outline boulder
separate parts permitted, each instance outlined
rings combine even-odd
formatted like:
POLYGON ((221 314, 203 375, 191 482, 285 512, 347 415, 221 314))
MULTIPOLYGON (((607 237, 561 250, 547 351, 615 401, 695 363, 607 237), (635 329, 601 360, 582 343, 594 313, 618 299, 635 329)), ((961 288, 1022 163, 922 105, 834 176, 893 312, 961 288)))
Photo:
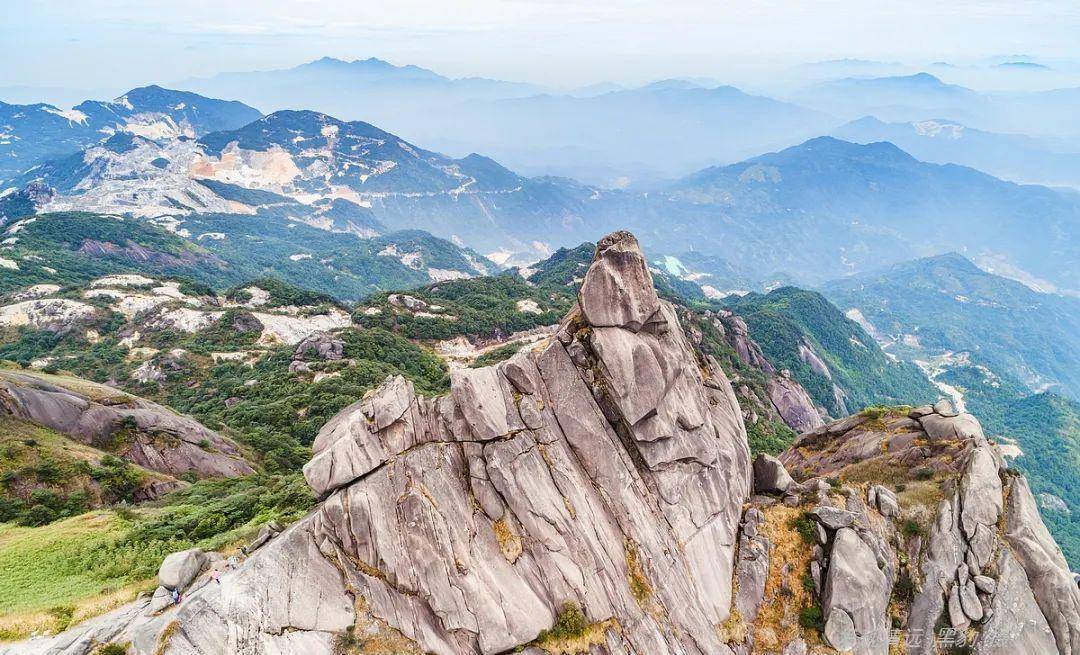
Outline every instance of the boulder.
POLYGON ((824 633, 825 638, 832 647, 839 651, 849 651, 855 648, 858 636, 853 622, 849 614, 841 609, 831 613, 825 624, 824 633))
POLYGON ((163 560, 158 572, 158 580, 160 585, 166 589, 183 591, 202 571, 208 561, 206 553, 200 549, 196 548, 172 553, 163 560))
POLYGON ((900 510, 898 500, 896 494, 886 487, 879 485, 875 485, 871 487, 871 495, 874 505, 882 515, 888 518, 897 518, 900 514, 900 510))
POLYGON ((969 541, 971 551, 980 570, 986 567, 990 560, 996 539, 996 526, 1002 510, 1002 486, 998 471, 998 465, 989 446, 979 446, 972 451, 966 471, 961 479, 960 488, 961 511, 960 524, 969 541))
POLYGON ((332 361, 341 360, 344 355, 344 342, 323 330, 319 330, 304 338, 297 346, 294 352, 294 360, 305 360, 311 358, 332 361))
POLYGON ((835 532, 822 595, 822 608, 826 621, 826 637, 838 650, 854 649, 858 652, 873 653, 886 652, 888 644, 888 624, 886 610, 891 590, 888 580, 878 565, 878 559, 874 552, 853 529, 844 527, 835 532), (849 622, 853 628, 854 642, 846 641, 850 634, 847 629, 849 622), (833 624, 833 637, 829 636, 829 623, 833 624))
POLYGON ((780 461, 774 457, 765 453, 759 453, 753 462, 754 484, 755 493, 769 493, 784 494, 796 484, 780 461))
POLYGON ((823 526, 831 531, 849 527, 855 522, 855 514, 849 511, 825 505, 821 505, 813 509, 808 512, 809 516, 823 526))
POLYGON ((628 232, 616 232, 602 238, 598 243, 595 258, 586 275, 578 295, 579 306, 587 322, 594 327, 619 327, 637 333, 659 311, 659 301, 653 286, 652 278, 635 237, 628 232))
POLYGON ((749 508, 746 513, 741 528, 738 555, 735 570, 735 578, 737 582, 737 592, 735 596, 735 606, 744 622, 749 625, 753 624, 764 596, 768 574, 771 543, 764 535, 760 534, 758 528, 764 521, 761 511, 756 508, 749 508))

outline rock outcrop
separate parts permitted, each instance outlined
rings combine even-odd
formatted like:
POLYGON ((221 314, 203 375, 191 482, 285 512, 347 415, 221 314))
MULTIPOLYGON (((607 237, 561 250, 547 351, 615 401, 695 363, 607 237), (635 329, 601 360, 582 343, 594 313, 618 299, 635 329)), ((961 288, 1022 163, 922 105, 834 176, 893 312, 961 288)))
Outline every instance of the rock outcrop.
POLYGON ((75 440, 113 453, 145 468, 174 476, 190 471, 202 477, 232 477, 252 473, 253 469, 242 457, 237 445, 189 417, 177 414, 155 403, 85 380, 12 371, 0 371, 0 411, 43 425, 75 440))
POLYGON ((933 654, 942 638, 940 619, 944 616, 952 645, 972 645, 973 652, 1018 655, 1053 653, 1079 655, 1077 633, 1080 628, 1080 592, 1060 551, 1043 524, 1024 478, 1004 468, 1003 460, 971 415, 955 411, 947 402, 932 406, 853 416, 802 435, 780 458, 797 477, 828 476, 841 482, 844 509, 839 508, 840 499, 826 491, 819 495, 819 505, 807 514, 826 529, 823 592, 824 637, 834 648, 860 653, 888 653, 888 622, 900 622, 906 653, 933 654), (886 606, 898 593, 912 595, 896 610, 886 606), (872 475, 883 483, 864 484, 864 496, 857 495, 855 485, 872 475))
POLYGON ((601 242, 580 294, 580 306, 567 317, 556 336, 494 367, 455 371, 449 395, 424 399, 402 378, 393 378, 327 422, 313 446, 314 456, 304 472, 323 505, 253 554, 242 568, 189 594, 180 606, 125 632, 138 653, 160 647, 162 653, 330 653, 351 625, 374 626, 410 645, 399 650, 444 654, 502 653, 521 647, 532 653, 534 641, 570 607, 580 608, 589 624, 580 636, 593 653, 720 654, 731 652, 716 628, 730 618, 736 546, 743 505, 751 490, 750 460, 738 405, 726 377, 713 362, 699 360, 680 328, 673 306, 657 298, 642 254, 631 234, 615 233, 601 242))
POLYGON ((751 466, 741 411, 727 378, 711 358, 694 351, 671 305, 657 297, 640 250, 631 235, 617 232, 601 241, 575 306, 553 336, 492 367, 454 370, 448 395, 420 397, 407 379, 393 376, 323 425, 303 473, 322 504, 280 534, 269 525, 241 567, 222 571, 219 584, 193 583, 178 607, 150 598, 17 652, 82 655, 103 641, 127 643, 140 655, 323 654, 354 652, 355 643, 379 645, 378 652, 471 655, 566 653, 717 655, 822 652, 824 646, 859 655, 888 655, 894 637, 901 652, 931 654, 942 617, 980 653, 1079 655, 1080 594, 1022 479, 1007 469, 973 417, 944 406, 870 412, 812 429, 777 459, 763 455, 751 466))

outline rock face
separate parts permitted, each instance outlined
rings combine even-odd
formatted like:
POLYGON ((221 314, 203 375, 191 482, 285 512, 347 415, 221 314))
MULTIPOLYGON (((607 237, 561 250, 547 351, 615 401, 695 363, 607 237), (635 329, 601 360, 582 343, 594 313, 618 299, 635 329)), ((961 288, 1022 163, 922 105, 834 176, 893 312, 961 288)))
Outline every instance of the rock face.
MULTIPOLYGON (((555 337, 494 367, 455 371, 448 396, 419 398, 408 381, 394 377, 325 424, 304 475, 324 501, 319 509, 255 552, 242 569, 196 591, 168 616, 140 631, 162 630, 164 619, 177 622, 163 653, 330 653, 337 636, 354 623, 376 621, 421 652, 444 654, 502 653, 529 643, 554 623, 567 602, 577 603, 592 626, 592 653, 719 654, 731 652, 715 628, 729 618, 738 532, 751 475, 745 432, 733 392, 719 367, 697 360, 670 305, 657 298, 641 253, 631 235, 617 233, 603 241, 581 291, 581 311, 572 311, 555 337)), ((133 639, 137 651, 154 639, 133 639)))
POLYGON ((784 421, 797 432, 802 433, 823 425, 823 421, 807 391, 784 371, 769 378, 766 384, 767 391, 771 401, 784 421))
MULTIPOLYGON (((731 314, 723 317, 723 325, 728 326, 723 331, 726 339, 743 363, 762 371, 766 378, 766 391, 769 401, 786 424, 800 433, 817 428, 824 424, 821 414, 806 390, 785 371, 779 371, 767 360, 759 345, 749 336, 749 328, 742 318, 731 314)), ((809 347, 800 343, 800 357, 805 350, 817 357, 809 347)))
POLYGON ((188 417, 176 414, 160 405, 123 393, 109 387, 81 380, 40 376, 28 373, 0 371, 0 411, 41 424, 81 442, 108 450, 145 468, 174 476, 189 471, 208 477, 233 477, 254 472, 234 443, 188 417))

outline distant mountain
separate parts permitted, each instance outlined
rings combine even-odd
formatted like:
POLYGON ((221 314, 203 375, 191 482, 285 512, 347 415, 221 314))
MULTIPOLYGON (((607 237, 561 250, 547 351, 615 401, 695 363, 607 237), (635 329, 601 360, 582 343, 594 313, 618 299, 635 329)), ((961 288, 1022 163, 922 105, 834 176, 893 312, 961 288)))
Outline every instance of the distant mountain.
POLYGON ((13 186, 46 185, 58 192, 37 205, 39 211, 90 211, 154 217, 210 213, 273 216, 367 237, 393 230, 420 229, 492 250, 511 246, 519 250, 549 251, 539 240, 558 238, 567 227, 580 223, 596 190, 567 180, 525 178, 478 154, 456 159, 423 149, 367 123, 342 121, 311 111, 278 111, 238 129, 212 133, 197 139, 171 138, 154 139, 122 133, 83 152, 45 164, 16 180, 13 186))
POLYGON ((817 283, 912 258, 959 250, 978 260, 995 261, 1012 276, 1044 281, 1046 288, 1080 289, 1080 196, 1006 182, 966 167, 923 163, 889 143, 859 145, 824 136, 782 151, 760 156, 735 165, 706 169, 679 181, 662 194, 650 194, 643 209, 622 212, 642 222, 636 229, 645 243, 666 253, 694 250, 719 256, 758 276, 780 271, 796 274, 804 282, 817 283))
POLYGON ((997 372, 1023 381, 1033 391, 1053 389, 1080 400, 1080 299, 1036 292, 1020 283, 985 272, 959 254, 949 254, 898 264, 880 271, 828 283, 823 290, 844 311, 856 310, 892 353, 927 359, 953 353, 970 352, 997 372))
POLYGON ((427 69, 411 65, 398 66, 374 57, 349 61, 325 57, 293 68, 265 71, 223 73, 207 78, 195 78, 176 82, 177 86, 207 95, 238 98, 269 111, 311 109, 350 120, 361 120, 384 126, 413 140, 419 135, 410 128, 422 126, 425 121, 464 102, 526 96, 544 92, 543 88, 528 84, 474 77, 450 78, 427 69))
MULTIPOLYGON (((868 78, 854 77, 817 83, 793 95, 793 102, 851 120, 869 115, 886 122, 916 122, 941 119, 988 131, 1046 137, 1074 137, 1080 133, 1075 118, 1080 102, 1080 88, 999 92, 981 92, 960 85, 947 83, 932 74, 921 72, 913 75, 868 78)), ((1043 69, 990 67, 965 72, 967 77, 986 76, 986 71, 997 71, 997 77, 1046 75, 1043 69)), ((1075 77, 1065 76, 1064 80, 1075 85, 1075 77)))
POLYGON ((883 120, 898 121, 927 118, 933 116, 945 116, 955 120, 963 120, 971 116, 976 106, 985 101, 978 92, 964 87, 945 83, 939 78, 924 71, 912 75, 877 77, 852 77, 819 83, 795 94, 795 101, 818 110, 849 118, 871 115, 883 120))
POLYGON ((768 149, 793 144, 834 127, 837 121, 829 116, 795 105, 745 93, 731 86, 704 88, 694 81, 670 80, 631 90, 615 91, 589 97, 551 95, 468 103, 454 112, 430 116, 427 122, 406 131, 434 147, 453 153, 469 148, 485 152, 517 170, 536 175, 567 175, 591 183, 616 186, 678 176, 707 165, 735 161, 768 149))
POLYGON ((840 122, 817 112, 760 96, 753 96, 707 79, 669 79, 627 91, 611 84, 595 85, 560 95, 534 85, 479 78, 452 78, 415 66, 399 66, 374 58, 349 62, 327 58, 285 70, 225 74, 176 83, 181 87, 213 96, 238 98, 268 111, 308 108, 349 121, 360 120, 375 124, 407 140, 458 157, 481 151, 522 174, 569 176, 592 184, 617 185, 679 176, 708 165, 736 161, 768 149, 787 146, 828 130, 840 122))
POLYGON ((155 138, 166 136, 182 136, 193 138, 211 131, 238 127, 261 117, 261 112, 239 102, 219 100, 190 93, 150 86, 134 89, 110 102, 86 101, 70 109, 62 109, 47 104, 11 105, 0 102, 0 183, 44 161, 76 152, 117 134, 124 134, 155 138))
POLYGON ((942 119, 897 123, 889 123, 867 116, 839 127, 831 134, 845 140, 863 144, 879 141, 888 141, 924 161, 936 163, 954 163, 973 167, 1001 178, 1021 182, 1080 187, 1080 152, 1060 152, 1040 140, 1021 134, 1000 134, 971 128, 958 123, 942 119))

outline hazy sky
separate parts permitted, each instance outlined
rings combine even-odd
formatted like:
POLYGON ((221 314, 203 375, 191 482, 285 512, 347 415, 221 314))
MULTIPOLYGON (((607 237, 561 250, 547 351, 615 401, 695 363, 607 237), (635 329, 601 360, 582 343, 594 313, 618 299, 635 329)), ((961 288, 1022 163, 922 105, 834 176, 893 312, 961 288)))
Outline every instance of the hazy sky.
POLYGON ((479 75, 565 86, 609 80, 628 84, 671 76, 710 76, 724 81, 750 69, 833 58, 852 57, 922 62, 971 60, 990 55, 1019 54, 1080 59, 1080 3, 1075 0, 994 1, 930 0, 701 1, 511 0, 397 0, 390 2, 303 0, 37 0, 3 0, 0 15, 0 84, 120 89, 151 82, 165 82, 223 71, 288 67, 326 55, 349 59, 376 56, 399 64, 415 63, 452 76, 479 75))

